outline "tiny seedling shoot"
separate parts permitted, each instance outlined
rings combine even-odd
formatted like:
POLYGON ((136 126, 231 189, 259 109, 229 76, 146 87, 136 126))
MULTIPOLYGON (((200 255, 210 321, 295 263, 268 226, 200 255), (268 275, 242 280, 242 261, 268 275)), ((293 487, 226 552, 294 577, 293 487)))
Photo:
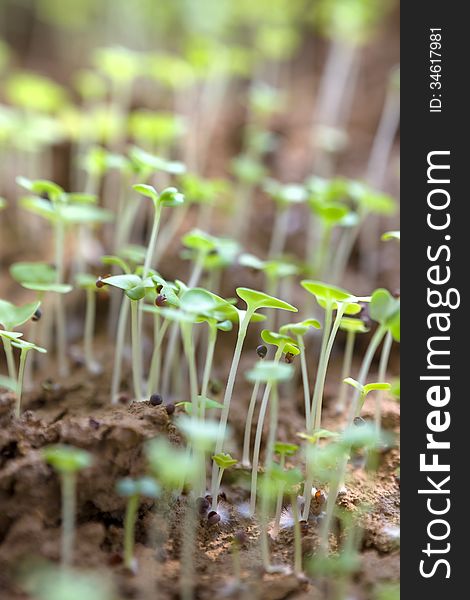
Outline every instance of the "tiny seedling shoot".
POLYGON ((62 506, 61 560, 62 567, 67 567, 72 566, 75 541, 76 497, 76 485, 77 473, 83 469, 90 466, 92 462, 91 454, 81 449, 65 445, 54 445, 46 447, 43 451, 43 459, 56 470, 60 476, 61 482, 62 506))
POLYGON ((118 481, 116 488, 119 495, 127 498, 127 504, 124 522, 124 564, 130 571, 135 572, 137 567, 134 555, 135 537, 135 526, 140 498, 145 497, 155 499, 159 497, 160 493, 160 489, 159 485, 153 478, 147 477, 143 477, 139 479, 125 478, 118 481))

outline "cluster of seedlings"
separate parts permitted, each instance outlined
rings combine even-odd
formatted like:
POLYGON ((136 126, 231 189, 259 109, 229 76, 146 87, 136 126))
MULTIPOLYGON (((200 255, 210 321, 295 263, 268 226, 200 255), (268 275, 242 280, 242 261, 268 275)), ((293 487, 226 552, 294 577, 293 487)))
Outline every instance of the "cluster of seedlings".
MULTIPOLYGON (((393 387, 387 380, 392 344, 400 341, 400 299, 384 288, 351 292, 336 285, 342 282, 355 247, 362 251, 361 261, 376 253, 381 231, 364 251, 364 227, 395 211, 395 200, 378 190, 384 181, 368 177, 364 181, 330 176, 346 137, 339 114, 328 113, 331 71, 341 63, 345 90, 363 42, 380 15, 363 10, 354 26, 330 28, 326 7, 318 18, 330 38, 329 69, 320 87, 325 97, 314 117, 316 157, 310 178, 288 185, 269 176, 265 160, 276 141, 270 125, 285 100, 278 75, 270 86, 252 75, 243 148, 231 165, 232 180, 204 178, 215 122, 235 74, 253 68, 253 57, 235 45, 222 55, 218 44, 187 56, 142 54, 119 47, 100 48, 93 54, 93 68, 79 73, 76 80, 83 107, 72 106, 63 87, 31 73, 10 74, 7 79, 8 110, 0 105, 0 127, 10 124, 13 144, 15 128, 27 118, 36 144, 17 151, 25 174, 16 178, 19 201, 9 209, 25 216, 25 230, 32 240, 51 238, 53 261, 11 263, 10 276, 31 298, 23 305, 0 299, 0 335, 6 361, 0 385, 15 397, 14 419, 22 420, 24 391, 33 392, 38 375, 56 369, 53 377, 64 381, 78 365, 71 350, 73 301, 83 306, 82 336, 77 342, 83 371, 93 380, 108 376, 109 405, 146 402, 155 407, 163 406, 185 443, 177 446, 161 435, 145 444, 146 468, 137 478, 125 477, 109 493, 124 497, 122 561, 130 578, 139 571, 134 535, 142 498, 154 507, 178 505, 182 511, 179 593, 182 600, 196 598, 196 550, 202 527, 217 533, 235 514, 238 527, 230 543, 234 584, 225 594, 247 594, 246 570, 240 564, 251 531, 255 530, 263 572, 292 574, 303 582, 328 582, 334 599, 345 600, 360 566, 362 506, 353 513, 338 506, 348 484, 348 463, 359 456, 370 479, 374 479, 382 450, 395 442, 382 428, 382 395, 393 387), (185 120, 178 112, 131 109, 133 92, 142 78, 156 81, 171 93, 176 107, 196 88, 203 108, 185 120), (66 138, 72 145, 71 186, 80 192, 70 192, 48 178, 51 147, 66 138), (334 432, 324 424, 325 383, 344 336, 345 342, 334 407, 340 424, 334 432), (280 403, 295 396, 298 388, 302 398, 302 425, 293 439, 279 439, 280 403), (273 223, 268 241, 254 249, 249 239, 255 218, 254 199, 262 194, 273 223), (300 214, 308 219, 308 238, 302 260, 288 253, 292 216, 300 214), (272 559, 272 545, 286 529, 292 530, 292 562, 279 564, 272 559), (247 406, 243 435, 234 436, 233 404, 247 406), (234 503, 223 489, 228 473, 240 484, 242 499, 234 503), (318 541, 314 551, 304 554, 303 532, 314 530, 318 541), (375 420, 363 420, 363 406, 369 393, 375 402, 375 420), (229 272, 242 281, 257 278, 260 289, 233 285, 229 272), (226 369, 221 368, 218 350, 233 345, 226 369), (205 75, 207 64, 217 64, 217 79, 205 75), (353 29, 352 48, 348 56, 343 46, 353 29), (379 362, 378 374, 371 382, 374 358, 379 362), (37 163, 43 164, 46 178, 38 178, 37 163)), ((42 459, 56 471, 62 487, 61 571, 46 569, 26 582, 39 598, 112 598, 106 584, 72 572, 74 561, 77 475, 93 463, 93 456, 84 449, 58 444, 42 448, 42 459)), ((284 25, 258 38, 271 65, 282 65, 287 72, 302 2, 284 3, 284 25)), ((246 5, 238 18, 257 23, 246 5)), ((383 118, 393 122, 394 113, 390 98, 383 118)), ((399 231, 384 233, 383 240, 399 240, 399 231)), ((383 157, 390 137, 377 139, 383 157)), ((395 79, 389 97, 396 98, 395 79)), ((0 198, 0 211, 8 204, 0 198)))

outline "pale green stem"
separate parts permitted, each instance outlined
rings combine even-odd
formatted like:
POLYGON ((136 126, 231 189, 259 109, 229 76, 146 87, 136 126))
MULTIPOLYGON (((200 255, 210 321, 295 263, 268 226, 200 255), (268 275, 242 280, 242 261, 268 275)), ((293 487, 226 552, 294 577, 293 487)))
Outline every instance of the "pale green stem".
POLYGON ((154 319, 154 347, 152 355, 147 391, 149 396, 158 391, 160 382, 161 360, 161 346, 170 322, 169 320, 165 320, 160 326, 160 315, 155 312, 154 319))
POLYGON ((93 342, 95 323, 96 299, 96 292, 92 289, 86 289, 86 313, 85 317, 84 340, 85 358, 88 371, 93 372, 95 363, 93 353, 93 342))
MULTIPOLYGON (((321 423, 323 396, 324 388, 329 360, 336 335, 346 306, 341 304, 337 307, 337 312, 333 326, 331 328, 332 310, 332 306, 327 306, 326 310, 324 336, 328 331, 328 341, 323 352, 323 339, 322 342, 322 352, 320 358, 314 394, 314 398, 312 404, 312 410, 316 411, 312 415, 313 429, 308 433, 312 434, 321 428, 321 423)), ((304 487, 304 508, 303 519, 308 520, 310 510, 311 498, 311 493, 313 482, 313 473, 309 471, 306 476, 304 487)))
MULTIPOLYGON (((215 450, 215 455, 221 452, 224 444, 228 419, 230 408, 230 404, 233 392, 237 372, 243 346, 250 320, 255 311, 252 309, 248 309, 239 325, 239 331, 225 391, 222 410, 219 424, 219 428, 215 450)), ((212 483, 211 490, 216 485, 218 470, 217 464, 214 461, 212 471, 212 483)))
POLYGON ((16 369, 13 352, 11 344, 11 340, 10 340, 5 337, 2 338, 6 357, 7 360, 8 372, 9 377, 17 382, 17 376, 16 369))
POLYGON ((141 389, 142 381, 141 358, 141 346, 139 326, 139 301, 131 300, 131 327, 132 349, 132 370, 135 401, 140 402, 142 398, 141 389))
POLYGON ((332 312, 333 310, 331 305, 327 305, 325 309, 325 319, 320 352, 320 356, 318 362, 318 367, 312 399, 311 406, 311 417, 310 422, 312 429, 308 433, 312 433, 315 428, 317 408, 323 393, 324 379, 326 375, 326 369, 324 365, 325 361, 327 347, 332 325, 332 312))
POLYGON ((300 357, 302 380, 303 384, 304 398, 305 415, 306 423, 306 430, 310 432, 311 426, 311 412, 310 395, 307 364, 306 358, 305 345, 302 336, 298 334, 297 341, 300 352, 300 357))
POLYGON ((259 390, 261 382, 258 379, 254 384, 247 414, 245 425, 244 439, 242 459, 242 464, 244 467, 248 467, 251 465, 250 456, 250 442, 252 425, 255 408, 259 390))
POLYGON ((351 375, 352 360, 356 333, 353 331, 348 331, 347 336, 343 359, 343 363, 341 375, 340 393, 339 394, 336 407, 338 412, 343 412, 345 408, 346 400, 349 389, 348 384, 344 383, 344 379, 351 375))
MULTIPOLYGON (((261 403, 256 432, 254 444, 252 467, 251 489, 250 502, 250 514, 254 515, 256 506, 257 494, 257 483, 259 459, 263 427, 271 391, 273 387, 272 383, 268 381, 266 385, 261 403)), ((285 343, 281 343, 277 350, 273 362, 278 363, 282 355, 285 343)), ((266 455, 269 459, 269 453, 270 449, 268 444, 266 455)))
MULTIPOLYGON (((388 365, 393 338, 389 330, 385 337, 385 338, 380 359, 378 377, 378 382, 384 382, 386 377, 386 373, 388 365)), ((381 427, 381 407, 383 391, 379 390, 376 395, 375 425, 378 433, 380 433, 381 427)))
MULTIPOLYGON (((281 484, 278 492, 276 504, 274 525, 273 528, 273 537, 277 537, 278 533, 280 529, 280 520, 282 509, 282 504, 284 492, 284 484, 281 484)), ((279 465, 281 470, 284 471, 285 465, 285 454, 281 453, 280 457, 280 461, 279 465)))
MULTIPOLYGON (((372 337, 363 359, 357 380, 360 386, 364 386, 369 372, 372 361, 376 351, 387 331, 386 327, 380 325, 372 337)), ((360 410, 360 390, 355 390, 353 396, 351 410, 349 418, 349 425, 351 424, 356 416, 359 416, 358 409, 360 410)))
POLYGON ((292 515, 294 523, 294 574, 298 577, 302 572, 302 556, 301 535, 299 517, 299 513, 296 494, 291 496, 292 515))
POLYGON ((154 220, 149 243, 147 247, 147 251, 144 264, 143 271, 143 278, 147 277, 149 271, 152 266, 157 240, 158 231, 160 222, 161 208, 160 204, 158 201, 155 209, 155 213, 154 220))
MULTIPOLYGON (((62 377, 68 376, 69 370, 67 356, 67 347, 66 328, 65 309, 62 294, 57 294, 57 301, 56 305, 57 311, 56 319, 57 331, 57 337, 56 341, 57 345, 57 354, 59 373, 62 377)), ((65 227, 63 222, 59 219, 56 224, 55 229, 55 254, 56 276, 56 283, 63 283, 64 275, 64 253, 65 227)))
POLYGON ((73 472, 61 472, 62 510, 62 522, 61 545, 61 561, 62 567, 66 568, 72 565, 73 561, 73 555, 75 536, 75 523, 76 501, 76 474, 73 472))
MULTIPOLYGON (((207 397, 207 392, 209 384, 213 361, 215 346, 217 338, 217 328, 215 325, 209 324, 209 332, 207 348, 201 389, 201 394, 203 397, 207 397)), ((201 412, 201 417, 203 421, 205 418, 205 404, 203 404, 201 412)))
POLYGON ((217 481, 215 490, 215 493, 212 497, 212 503, 211 510, 216 511, 217 509, 218 501, 218 497, 220 490, 221 485, 223 476, 225 469, 221 467, 219 467, 219 472, 217 477, 217 481))
POLYGON ((18 417, 20 416, 21 401, 23 384, 25 367, 27 356, 29 352, 29 349, 22 349, 20 355, 19 370, 18 374, 16 399, 15 416, 18 417))
POLYGON ((111 403, 116 404, 118 400, 118 397, 121 380, 123 354, 128 316, 129 309, 131 301, 126 295, 123 295, 119 314, 117 330, 113 372, 112 376, 111 395, 111 403))
MULTIPOLYGON (((268 479, 271 474, 273 459, 273 454, 277 428, 278 416, 278 392, 277 381, 271 384, 273 389, 270 411, 270 424, 267 444, 265 464, 265 475, 268 479)), ((260 517, 261 523, 261 550, 263 565, 266 570, 269 570, 270 565, 268 535, 267 531, 268 515, 269 497, 266 484, 262 490, 261 501, 261 513, 260 517)))
POLYGON ((134 556, 135 534, 135 526, 139 501, 138 493, 129 497, 127 504, 124 525, 124 564, 129 570, 133 570, 134 556))
POLYGON ((276 206, 276 212, 274 224, 272 232, 268 256, 270 259, 277 258, 283 253, 286 243, 288 230, 288 221, 289 215, 288 206, 276 206))

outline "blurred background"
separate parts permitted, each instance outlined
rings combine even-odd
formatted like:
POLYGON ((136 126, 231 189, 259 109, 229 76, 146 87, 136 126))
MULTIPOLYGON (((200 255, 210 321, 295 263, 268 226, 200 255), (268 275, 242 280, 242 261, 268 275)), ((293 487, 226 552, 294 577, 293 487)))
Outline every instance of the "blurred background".
MULTIPOLYGON (((0 295, 10 298, 19 291, 5 275, 12 261, 53 258, 47 226, 40 218, 25 211, 16 201, 23 193, 15 181, 16 176, 54 180, 67 191, 96 193, 103 208, 120 211, 122 190, 139 179, 142 157, 132 156, 132 147, 166 160, 165 165, 156 165, 149 179, 158 187, 171 183, 184 190, 189 205, 178 219, 167 217, 163 269, 172 279, 183 268, 180 236, 194 226, 217 235, 236 238, 242 249, 262 259, 285 256, 306 272, 364 294, 380 284, 392 288, 398 286, 398 245, 380 243, 382 232, 398 228, 399 8, 395 0, 88 0, 0 0, 0 193, 3 209, 0 213, 0 295), (318 206, 323 202, 341 203, 349 209, 336 217, 318 206), (326 249, 334 258, 327 262, 317 256, 326 249)), ((118 252, 108 224, 84 241, 72 235, 67 244, 69 263, 78 252, 84 256, 80 268, 97 269, 102 252, 118 252)), ((140 216, 127 234, 125 243, 142 243, 148 233, 148 221, 140 216)))

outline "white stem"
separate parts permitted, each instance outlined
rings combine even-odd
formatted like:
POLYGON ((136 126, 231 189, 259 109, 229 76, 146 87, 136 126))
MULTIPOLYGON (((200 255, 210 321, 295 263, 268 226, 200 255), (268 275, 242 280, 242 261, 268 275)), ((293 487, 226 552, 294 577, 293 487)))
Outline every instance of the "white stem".
POLYGON ((93 342, 95 323, 96 299, 96 292, 92 289, 86 289, 86 313, 85 317, 84 340, 85 358, 88 371, 93 372, 95 363, 93 353, 93 342))
POLYGON ((311 426, 311 415, 310 392, 309 385, 307 364, 305 350, 305 345, 302 336, 298 334, 297 341, 300 352, 300 357, 302 380, 303 384, 304 398, 304 402, 306 425, 306 430, 310 432, 311 426))
MULTIPOLYGON (((384 382, 386 377, 386 373, 388 365, 393 338, 389 330, 385 337, 385 338, 380 359, 378 377, 378 382, 384 382)), ((380 433, 381 427, 381 413, 382 415, 381 407, 383 391, 379 390, 376 395, 375 425, 378 433, 380 433)))
POLYGON ((135 401, 140 402, 142 398, 141 389, 142 382, 141 359, 141 347, 139 327, 139 301, 135 301, 131 300, 131 327, 132 349, 132 370, 135 401))
POLYGON ((75 535, 76 490, 76 484, 75 473, 67 472, 61 473, 62 503, 62 523, 61 546, 61 563, 64 568, 69 567, 73 562, 73 554, 75 535))
POLYGON ((129 308, 131 302, 127 296, 123 295, 119 314, 117 330, 114 363, 111 390, 111 403, 116 404, 118 400, 118 397, 121 380, 123 354, 128 316, 129 308))
POLYGON ((18 374, 16 399, 15 416, 18 417, 20 416, 21 403, 24 374, 25 365, 27 357, 29 351, 26 349, 22 349, 20 355, 19 371, 18 374))
POLYGON ((251 396, 248 410, 245 425, 244 440, 242 458, 242 464, 244 467, 248 467, 251 465, 250 456, 250 446, 251 432, 254 413, 260 385, 260 381, 258 379, 254 384, 251 396))
POLYGON ((351 375, 351 370, 353 353, 356 335, 354 331, 348 331, 347 334, 346 344, 344 352, 341 376, 340 392, 338 397, 337 406, 337 412, 343 412, 345 407, 347 395, 350 387, 348 384, 344 383, 344 379, 351 375))

